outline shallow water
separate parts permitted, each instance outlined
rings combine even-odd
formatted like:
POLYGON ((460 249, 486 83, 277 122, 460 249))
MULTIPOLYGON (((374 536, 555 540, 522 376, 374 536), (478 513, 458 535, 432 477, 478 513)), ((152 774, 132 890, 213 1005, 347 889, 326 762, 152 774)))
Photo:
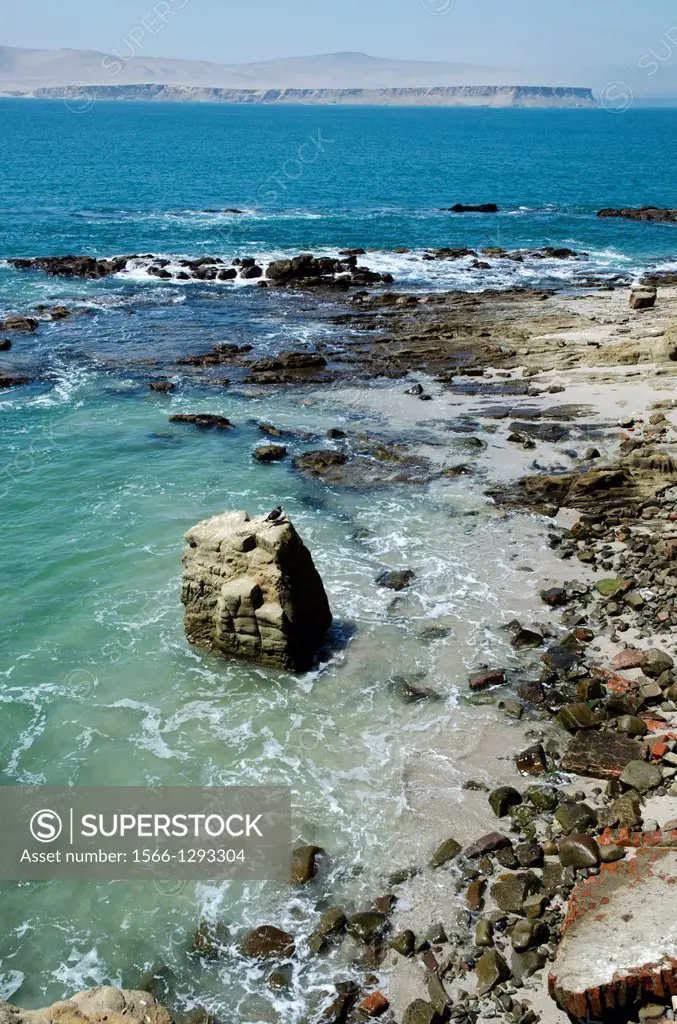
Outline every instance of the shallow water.
MULTIPOLYGON (((284 783, 293 789, 295 838, 327 847, 331 871, 300 896, 270 883, 206 885, 36 883, 2 886, 0 995, 34 1007, 103 980, 135 985, 155 963, 172 967, 171 1001, 208 1005, 224 1020, 297 1022, 349 966, 338 951, 321 961, 305 958, 303 941, 329 898, 352 908, 379 893, 389 869, 425 857, 427 838, 409 802, 408 780, 418 755, 438 750, 449 791, 461 784, 463 755, 481 744, 487 714, 463 699, 468 671, 481 662, 517 665, 499 624, 537 612, 539 575, 552 564, 543 521, 498 515, 482 494, 487 480, 517 470, 489 430, 476 430, 489 447, 470 456, 463 435, 449 430, 476 404, 461 397, 453 414, 438 424, 399 414, 401 392, 376 381, 377 402, 355 388, 270 392, 196 387, 177 373, 180 386, 171 396, 149 393, 147 376, 181 356, 226 340, 253 344, 257 352, 330 340, 338 330, 319 316, 315 298, 215 285, 166 285, 132 273, 97 283, 53 279, 0 266, 0 310, 25 312, 38 302, 65 302, 83 314, 41 327, 34 337, 17 336, 6 370, 41 367, 47 382, 0 394, 0 492, 3 508, 0 768, 2 784, 94 785, 284 783), (299 679, 201 655, 184 642, 179 598, 183 531, 225 508, 262 512, 281 502, 310 547, 327 586, 336 621, 333 647, 318 670, 299 679), (290 455, 327 443, 327 427, 367 431, 418 445, 444 465, 473 459, 478 476, 362 492, 333 489, 295 474, 288 462, 263 467, 252 460, 261 419, 309 436, 289 440, 290 455), (280 922, 302 937, 292 996, 274 995, 262 982, 264 972, 230 955, 220 964, 202 965, 185 953, 202 914, 226 919, 236 934, 249 924, 280 922), (393 676, 414 674, 442 696, 442 701, 405 706, 388 685, 393 676), (167 423, 171 412, 221 412, 237 425, 225 435, 167 423), (384 566, 412 566, 418 575, 410 591, 397 597, 372 582, 384 566), (448 632, 434 641, 420 635, 432 625, 448 632)), ((7 151, 0 188, 0 257, 67 251, 217 254, 335 251, 340 245, 573 245, 595 253, 589 265, 613 270, 668 261, 673 255, 672 228, 595 221, 594 209, 611 202, 664 201, 672 164, 638 148, 636 161, 620 160, 624 148, 651 133, 657 148, 672 152, 674 128, 670 112, 631 112, 622 119, 591 113, 287 110, 100 105, 79 118, 58 104, 0 101, 7 151), (335 142, 286 189, 257 200, 257 189, 319 127, 335 142), (434 207, 457 200, 496 199, 509 211, 490 224, 477 217, 451 221, 434 207), (250 210, 233 236, 230 216, 198 211, 227 204, 250 210)), ((501 268, 480 277, 453 266, 379 253, 364 260, 411 286, 494 285, 501 268)), ((509 272, 542 283, 568 266, 530 266, 509 272)))

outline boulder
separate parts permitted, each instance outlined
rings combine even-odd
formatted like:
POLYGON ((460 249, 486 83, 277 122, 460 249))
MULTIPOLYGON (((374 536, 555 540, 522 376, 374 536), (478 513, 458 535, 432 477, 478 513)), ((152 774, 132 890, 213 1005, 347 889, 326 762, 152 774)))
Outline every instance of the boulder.
POLYGON ((255 448, 254 457, 257 461, 264 463, 269 463, 279 461, 285 458, 287 454, 287 448, 280 445, 266 445, 255 448))
POLYGON ((432 1004, 422 999, 417 999, 408 1005, 403 1015, 402 1024, 441 1024, 445 1017, 438 1012, 432 1004))
POLYGON ((456 858, 461 851, 462 847, 455 839, 449 838, 439 845, 431 857, 429 862, 429 866, 434 869, 438 868, 456 858))
POLYGON ((380 937, 388 927, 388 918, 386 914, 375 911, 368 911, 354 914, 348 920, 347 926, 350 933, 364 943, 369 944, 375 939, 380 937))
POLYGON ((240 951, 243 956, 254 959, 287 959, 293 956, 295 951, 295 944, 293 936, 277 927, 269 925, 264 925, 250 931, 240 943, 240 951))
POLYGON ((514 787, 508 786, 502 786, 492 791, 488 796, 489 803, 494 813, 498 817, 505 817, 509 812, 511 807, 518 805, 522 802, 522 796, 514 787))
POLYGON ((646 652, 644 661, 642 666, 644 674, 651 678, 658 678, 665 671, 671 670, 674 666, 674 659, 666 653, 657 649, 651 649, 646 652))
POLYGON ((543 944, 548 941, 549 935, 547 925, 540 921, 534 920, 521 919, 513 927, 510 934, 510 938, 513 949, 517 952, 523 952, 543 944))
POLYGON ((502 955, 496 949, 488 949, 482 955, 478 961, 475 969, 477 982, 476 995, 484 995, 491 991, 497 985, 509 978, 510 971, 506 962, 502 955))
POLYGON ((416 948, 416 937, 414 933, 411 929, 406 929, 393 936, 389 943, 390 947, 404 957, 409 958, 413 956, 416 948))
POLYGON ((39 321, 33 317, 11 316, 0 322, 0 329, 17 332, 26 333, 32 333, 37 329, 39 321))
POLYGON ((600 852, 597 842, 591 837, 584 834, 571 834, 560 841, 559 848, 559 859, 563 867, 584 868, 598 867, 600 861, 600 852))
POLYGON ((185 628, 189 642, 225 657, 240 657, 273 667, 299 672, 311 667, 331 625, 332 617, 324 586, 310 554, 290 521, 283 514, 273 521, 263 515, 252 520, 246 511, 225 513, 200 523, 186 533, 181 600, 185 607, 185 628))
POLYGON ((319 864, 319 859, 325 852, 321 847, 313 845, 305 845, 295 849, 292 854, 291 867, 291 875, 293 883, 298 884, 305 884, 311 881, 317 873, 319 864))
POLYGON ((599 727, 601 723, 601 719, 595 713, 589 705, 585 703, 580 703, 576 704, 566 705, 560 709, 558 717, 560 725, 571 733, 576 733, 580 731, 599 727))
POLYGON ((369 1018, 381 1017, 389 1008, 389 1001, 381 992, 372 992, 361 1001, 358 1006, 358 1012, 362 1015, 369 1018))
POLYGON ((620 782, 642 794, 660 786, 662 782, 662 773, 659 767, 642 760, 633 760, 626 765, 620 777, 620 782))
POLYGON ((108 1024, 172 1024, 172 1019, 168 1011, 147 992, 121 989, 108 986, 98 986, 78 993, 45 1009, 23 1009, 0 1000, 0 1024, 84 1024, 100 1024, 103 1020, 108 1024))
POLYGON ((657 296, 657 290, 653 287, 643 287, 641 288, 633 288, 630 293, 629 302, 631 308, 637 310, 643 310, 655 307, 657 296))
POLYGON ((512 846, 511 840, 506 836, 500 833, 495 832, 491 832, 479 838, 468 846, 463 852, 465 857, 471 858, 484 856, 495 852, 501 849, 512 846))
POLYGON ((359 996, 359 988, 355 982, 349 981, 347 982, 340 982, 336 985, 334 999, 322 1012, 317 1020, 317 1024, 345 1024, 359 996))
POLYGON ((518 982, 523 982, 545 966, 547 959, 545 955, 537 950, 531 950, 523 953, 514 952, 511 958, 510 965, 513 976, 518 982))
POLYGON ((506 913, 524 916, 524 901, 530 896, 534 895, 540 891, 541 885, 539 877, 530 871, 523 873, 519 873, 502 876, 491 886, 491 896, 499 908, 506 913))
POLYGON ((547 760, 544 748, 541 742, 533 745, 516 755, 515 760, 517 769, 520 773, 533 776, 544 774, 547 770, 547 760))
POLYGON ((597 817, 595 811, 586 804, 572 801, 562 801, 555 812, 554 818, 560 825, 565 835, 572 833, 581 832, 597 825, 597 817))
POLYGON ((316 933, 326 937, 337 935, 344 931, 346 926, 347 920, 343 911, 337 907, 331 907, 324 912, 316 929, 316 933))
MULTIPOLYGON (((612 668, 617 671, 626 670, 641 667, 644 663, 646 659, 646 652, 638 650, 632 647, 628 647, 614 656, 611 662, 612 668)), ((601 584, 605 581, 599 581, 601 584)))

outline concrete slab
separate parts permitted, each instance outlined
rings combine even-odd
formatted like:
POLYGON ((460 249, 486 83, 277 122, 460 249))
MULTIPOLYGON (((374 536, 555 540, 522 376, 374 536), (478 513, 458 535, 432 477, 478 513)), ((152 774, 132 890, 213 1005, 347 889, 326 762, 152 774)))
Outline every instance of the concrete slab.
POLYGON ((667 999, 677 992, 677 850, 661 848, 643 848, 631 859, 603 866, 599 875, 580 881, 572 893, 562 941, 548 979, 549 992, 561 1009, 578 1018, 603 1017, 611 1011, 636 1003, 667 999))

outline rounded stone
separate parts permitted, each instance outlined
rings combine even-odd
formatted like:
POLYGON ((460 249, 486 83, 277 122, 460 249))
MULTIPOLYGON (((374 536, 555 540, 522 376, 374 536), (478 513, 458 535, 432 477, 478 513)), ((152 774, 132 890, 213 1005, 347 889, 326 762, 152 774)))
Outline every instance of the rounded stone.
POLYGON ((600 850, 598 844, 592 837, 582 834, 572 834, 562 839, 559 845, 559 856, 560 862, 564 867, 583 868, 597 867, 600 863, 600 850))
POLYGON ((503 786, 492 791, 489 796, 489 804, 497 817, 503 817, 507 815, 511 807, 518 805, 522 803, 522 796, 514 787, 508 786, 503 786))
POLYGON ((617 728, 619 732, 631 737, 640 737, 646 735, 648 731, 648 727, 645 721, 635 716, 627 714, 618 719, 617 728))

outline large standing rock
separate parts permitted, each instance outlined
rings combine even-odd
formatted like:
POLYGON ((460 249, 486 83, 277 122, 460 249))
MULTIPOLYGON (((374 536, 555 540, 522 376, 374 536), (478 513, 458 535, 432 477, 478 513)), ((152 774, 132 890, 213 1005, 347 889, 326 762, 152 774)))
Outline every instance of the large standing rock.
POLYGON ((45 1009, 26 1010, 0 1000, 0 1024, 97 1024, 103 1020, 110 1024, 173 1024, 170 1015, 148 992, 125 990, 104 985, 77 993, 67 1000, 58 1002, 45 1009))
POLYGON ((310 667, 332 621, 331 613, 322 581, 305 546, 290 521, 283 515, 272 522, 263 516, 253 519, 244 511, 227 513, 199 523, 185 534, 184 568, 181 599, 185 607, 185 628, 189 642, 227 657, 242 657, 262 664, 294 671, 304 671, 310 667))

